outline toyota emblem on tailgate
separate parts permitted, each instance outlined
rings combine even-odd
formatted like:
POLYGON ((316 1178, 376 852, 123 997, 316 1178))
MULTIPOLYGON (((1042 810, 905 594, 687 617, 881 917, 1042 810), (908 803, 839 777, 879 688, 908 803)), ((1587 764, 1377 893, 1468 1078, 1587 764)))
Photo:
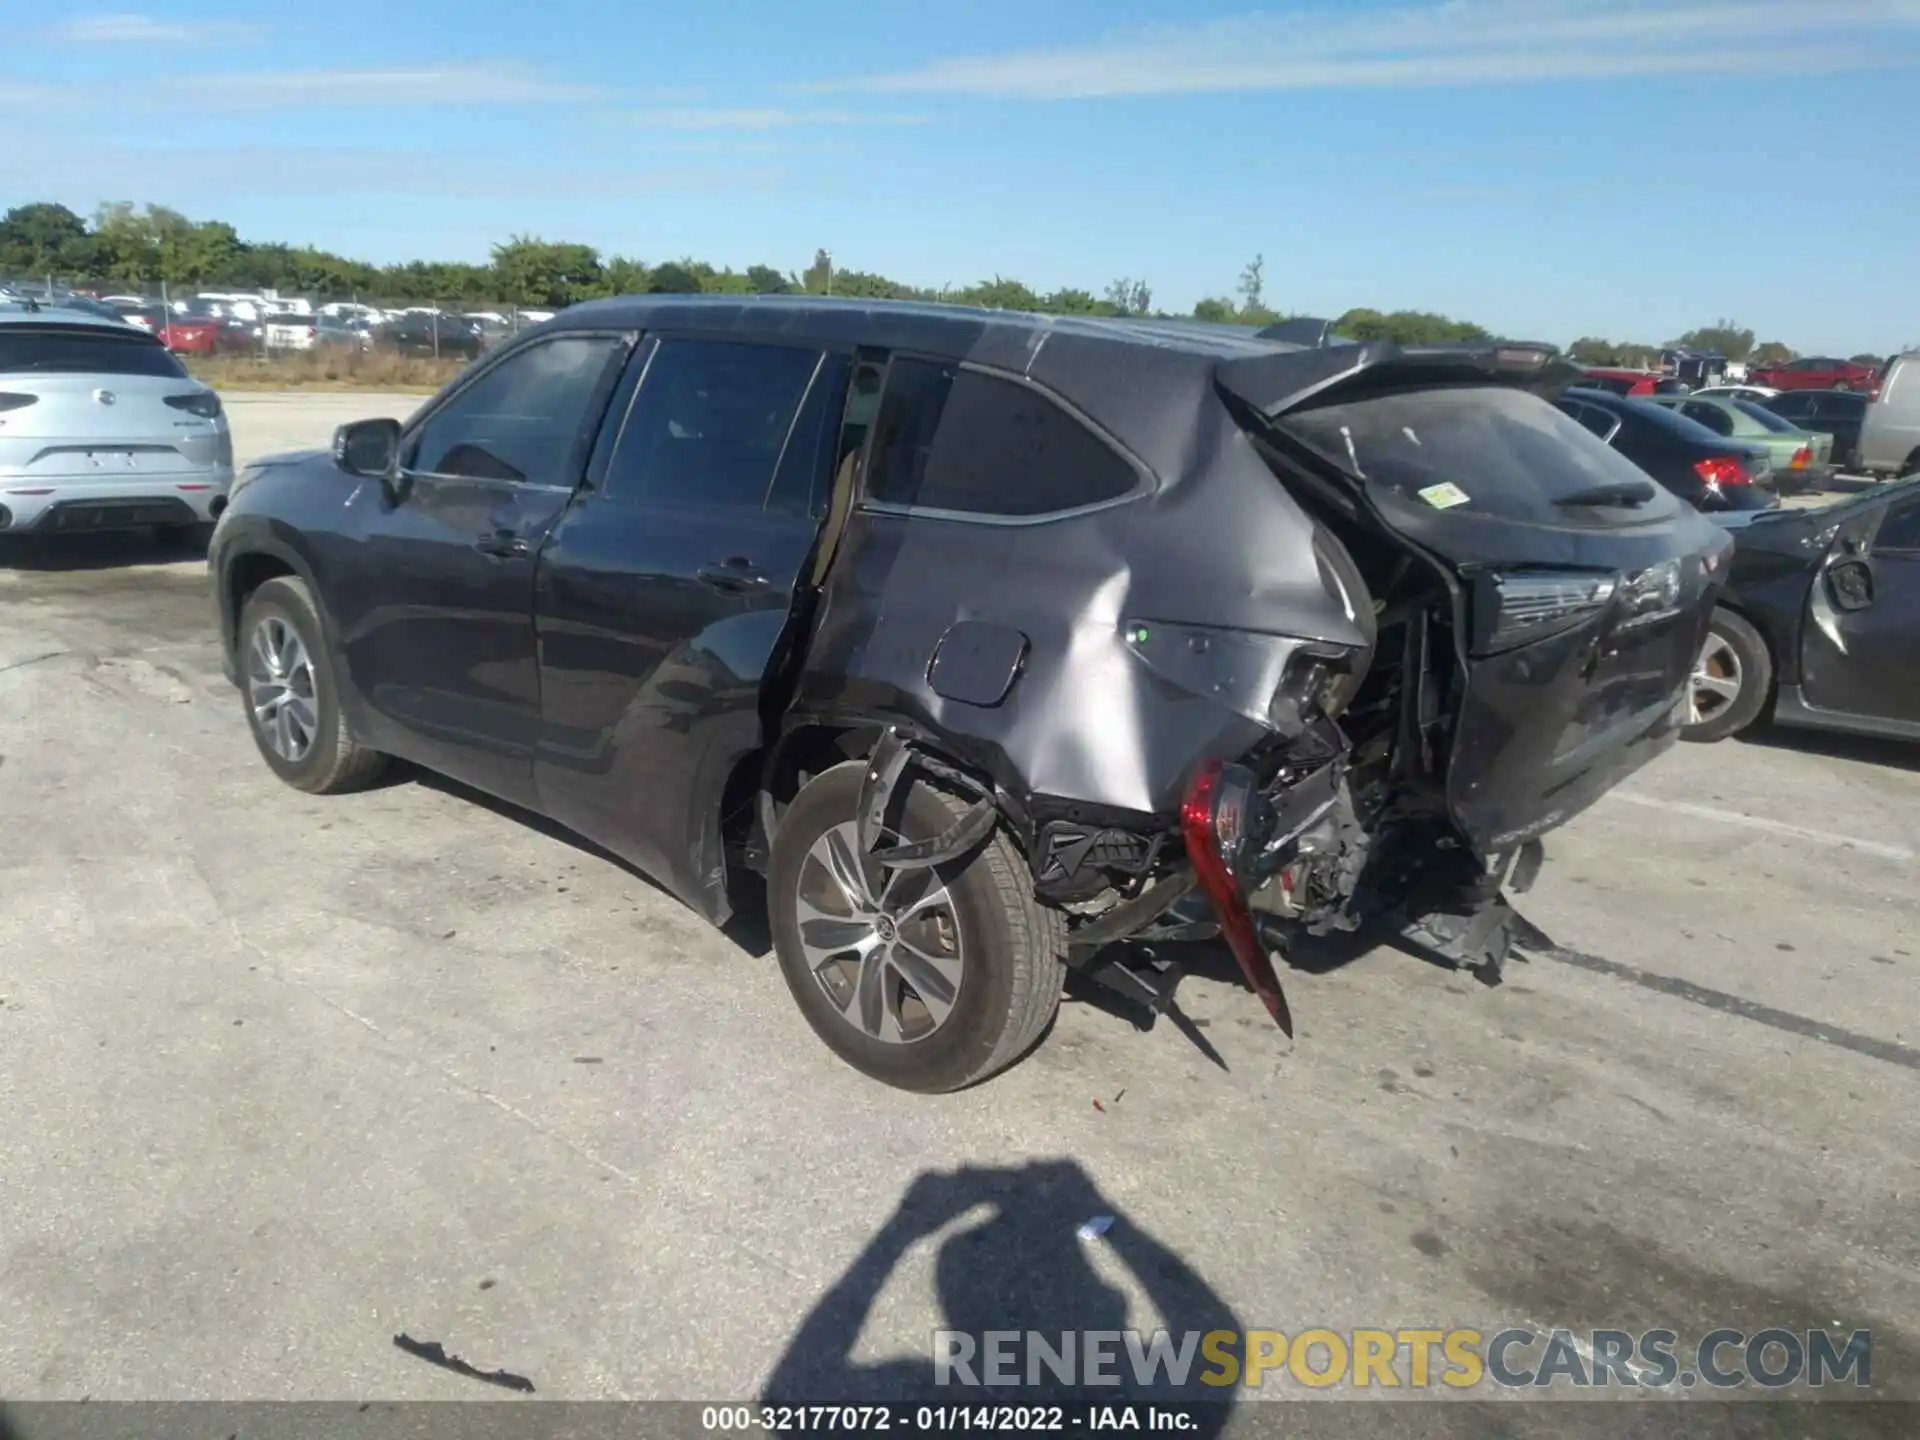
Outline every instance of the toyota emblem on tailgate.
POLYGON ((96 389, 93 393, 94 400, 103 405, 112 405, 117 401, 114 393, 105 389, 96 389))

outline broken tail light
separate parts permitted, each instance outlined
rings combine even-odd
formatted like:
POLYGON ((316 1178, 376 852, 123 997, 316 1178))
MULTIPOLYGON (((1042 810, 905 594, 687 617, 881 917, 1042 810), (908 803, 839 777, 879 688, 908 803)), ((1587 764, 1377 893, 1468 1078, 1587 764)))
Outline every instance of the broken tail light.
POLYGON ((1475 612, 1476 622, 1475 653, 1485 654, 1543 638, 1573 626, 1603 609, 1613 598, 1620 585, 1620 577, 1612 572, 1560 571, 1491 572, 1478 578, 1475 612))
POLYGON ((1213 905, 1222 934, 1249 984, 1284 1032, 1292 1037, 1292 1019, 1269 957, 1258 935, 1234 866, 1259 851, 1265 839, 1260 829, 1263 812, 1269 825, 1271 817, 1252 774, 1243 768, 1212 760, 1204 762, 1188 786, 1181 808, 1181 827, 1196 880, 1213 905))
POLYGON ((1790 468, 1794 470, 1804 470, 1812 464, 1812 451, 1810 447, 1803 445, 1796 450, 1790 462, 1790 468))
POLYGON ((1695 463, 1694 471, 1711 490, 1730 485, 1751 485, 1753 477, 1746 467, 1737 460, 1725 457, 1712 457, 1695 463))

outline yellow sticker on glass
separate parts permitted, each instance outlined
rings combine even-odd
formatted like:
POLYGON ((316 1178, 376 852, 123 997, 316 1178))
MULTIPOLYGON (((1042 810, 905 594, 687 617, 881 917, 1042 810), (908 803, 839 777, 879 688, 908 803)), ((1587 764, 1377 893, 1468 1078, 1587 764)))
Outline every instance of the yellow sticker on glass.
POLYGON ((1470 496, 1458 486, 1450 482, 1446 482, 1423 488, 1417 492, 1421 499, 1435 508, 1442 509, 1452 508, 1469 502, 1470 496))

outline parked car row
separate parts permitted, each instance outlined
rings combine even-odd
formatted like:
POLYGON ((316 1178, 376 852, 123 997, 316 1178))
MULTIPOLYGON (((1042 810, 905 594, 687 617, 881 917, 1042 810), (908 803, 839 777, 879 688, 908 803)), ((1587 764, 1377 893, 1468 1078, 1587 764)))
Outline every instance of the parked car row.
MULTIPOLYGON (((1897 354, 1876 371, 1847 362, 1816 359, 1755 371, 1747 381, 1692 388, 1678 376, 1608 367, 1586 367, 1578 388, 1588 399, 1605 394, 1610 400, 1596 403, 1614 417, 1644 416, 1647 406, 1663 407, 1729 444, 1727 455, 1747 468, 1753 449, 1767 450, 1769 479, 1752 493, 1817 489, 1835 472, 1863 473, 1879 478, 1893 478, 1920 468, 1920 354, 1897 354)), ((1649 440, 1646 424, 1621 426, 1612 434, 1629 446, 1649 440)), ((1708 490, 1703 508, 1719 508, 1726 496, 1708 490)), ((1749 499, 1725 508, 1755 508, 1749 499)))

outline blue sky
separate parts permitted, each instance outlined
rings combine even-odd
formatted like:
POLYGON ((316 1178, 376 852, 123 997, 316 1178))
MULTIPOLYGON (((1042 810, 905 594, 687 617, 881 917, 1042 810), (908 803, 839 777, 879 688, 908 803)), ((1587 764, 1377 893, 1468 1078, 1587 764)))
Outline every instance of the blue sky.
POLYGON ((655 262, 684 255, 797 270, 823 245, 843 264, 930 286, 1007 274, 1043 289, 1141 276, 1168 309, 1231 290, 1244 262, 1263 253, 1269 304, 1319 314, 1359 305, 1436 309, 1503 332, 1562 342, 1584 333, 1655 341, 1726 315, 1806 351, 1883 352, 1920 339, 1920 0, 1272 0, 951 0, 943 5, 746 0, 703 7, 585 0, 331 0, 323 6, 153 0, 135 14, 53 0, 0 0, 0 206, 49 197, 88 213, 103 199, 155 202, 234 223, 247 238, 303 241, 381 262, 419 257, 476 259, 514 232, 581 241, 655 262))

